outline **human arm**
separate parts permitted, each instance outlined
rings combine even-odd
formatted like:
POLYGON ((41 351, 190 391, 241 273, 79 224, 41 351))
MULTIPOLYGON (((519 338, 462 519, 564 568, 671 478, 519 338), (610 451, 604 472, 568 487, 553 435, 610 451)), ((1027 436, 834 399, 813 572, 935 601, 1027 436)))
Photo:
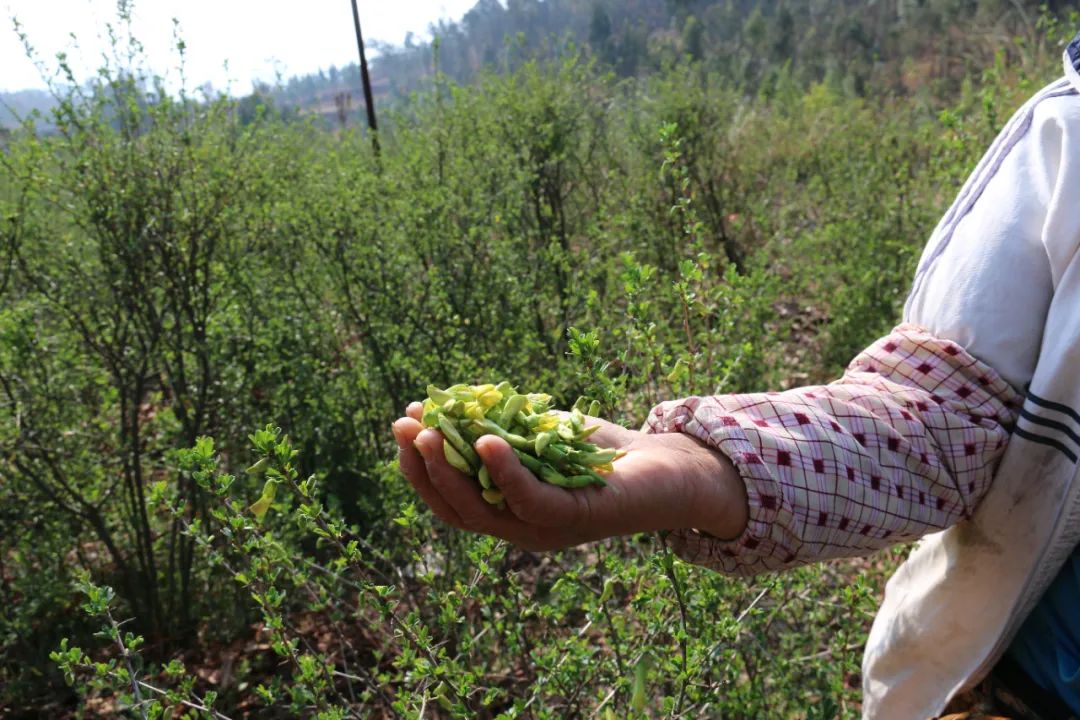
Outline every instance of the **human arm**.
POLYGON ((650 415, 645 428, 654 438, 606 424, 597 443, 628 449, 606 487, 568 491, 541 483, 526 472, 498 438, 482 438, 476 448, 508 502, 505 510, 485 506, 471 481, 445 464, 437 431, 421 431, 414 417, 394 423, 403 471, 437 515, 456 527, 497 535, 528 549, 554 549, 614 535, 668 529, 674 549, 685 558, 732 574, 752 574, 830 558, 862 554, 948 526, 970 513, 987 488, 1016 414, 1017 394, 995 373, 954 344, 907 325, 860 353, 838 383, 778 393, 687 398, 660 404, 650 415))

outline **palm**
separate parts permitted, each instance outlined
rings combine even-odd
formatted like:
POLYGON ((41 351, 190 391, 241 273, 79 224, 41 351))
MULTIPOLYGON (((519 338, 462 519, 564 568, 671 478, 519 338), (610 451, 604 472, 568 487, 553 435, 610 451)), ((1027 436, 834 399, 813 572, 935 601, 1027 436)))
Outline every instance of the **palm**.
POLYGON ((521 547, 536 550, 561 548, 604 537, 658 527, 667 523, 674 504, 685 501, 672 462, 672 452, 664 437, 644 434, 605 421, 590 418, 589 424, 601 425, 591 438, 598 446, 624 449, 627 454, 615 463, 615 470, 606 476, 608 487, 589 487, 570 491, 540 482, 520 464, 509 445, 497 437, 485 436, 475 446, 506 501, 506 508, 496 508, 482 501, 474 481, 448 465, 443 454, 441 434, 419 425, 420 405, 415 402, 393 427, 399 446, 402 471, 436 514, 452 526, 502 537, 521 547))

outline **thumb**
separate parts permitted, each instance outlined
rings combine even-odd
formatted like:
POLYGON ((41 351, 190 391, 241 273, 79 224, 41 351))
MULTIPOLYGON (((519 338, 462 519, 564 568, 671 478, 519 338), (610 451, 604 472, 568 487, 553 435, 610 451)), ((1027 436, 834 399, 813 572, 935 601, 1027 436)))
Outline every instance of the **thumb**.
POLYGON ((527 468, 523 466, 511 447, 503 439, 487 434, 476 441, 475 447, 494 484, 501 492, 511 512, 521 520, 532 524, 549 527, 562 526, 573 522, 577 515, 578 503, 569 491, 540 481, 527 468))

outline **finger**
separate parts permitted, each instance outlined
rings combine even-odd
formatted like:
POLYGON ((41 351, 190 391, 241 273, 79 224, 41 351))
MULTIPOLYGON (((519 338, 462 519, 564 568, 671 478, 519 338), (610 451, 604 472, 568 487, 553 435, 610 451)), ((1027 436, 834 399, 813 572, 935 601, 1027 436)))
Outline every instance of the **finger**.
POLYGON ((523 466, 510 446, 500 438, 488 434, 477 441, 475 447, 495 484, 503 494, 504 499, 514 515, 527 523, 547 527, 574 525, 582 520, 583 514, 580 501, 570 491, 539 481, 528 469, 523 466))
MULTIPOLYGON (((427 474, 427 466, 419 452, 413 448, 410 452, 420 469, 418 475, 424 479, 419 482, 414 482, 414 474, 409 475, 410 481, 422 498, 431 508, 434 514, 449 525, 462 530, 486 533, 505 539, 521 549, 529 551, 540 551, 565 547, 568 543, 555 538, 542 536, 535 527, 529 527, 517 520, 497 517, 493 518, 463 520, 458 511, 451 506, 434 487, 427 474)), ((482 506, 481 511, 496 512, 494 508, 483 501, 478 490, 473 489, 482 506)), ((401 461, 404 469, 407 460, 403 457, 401 461)))
POLYGON ((423 428, 418 421, 410 417, 403 417, 392 423, 392 430, 394 437, 399 449, 415 449, 413 444, 417 436, 423 428))
POLYGON ((408 405, 406 412, 407 416, 417 421, 421 421, 423 412, 423 405, 419 402, 413 402, 408 405))
POLYGON ((515 542, 529 532, 525 523, 504 510, 500 510, 483 499, 477 482, 451 466, 445 459, 442 433, 429 429, 421 432, 417 439, 417 446, 426 463, 427 473, 433 486, 443 499, 458 515, 469 530, 495 535, 515 542))
POLYGON ((400 419, 393 424, 392 429, 399 448, 399 462, 402 472, 423 500, 440 519, 455 527, 464 528, 464 523, 455 510, 448 504, 431 484, 424 459, 413 444, 423 427, 411 417, 400 419))

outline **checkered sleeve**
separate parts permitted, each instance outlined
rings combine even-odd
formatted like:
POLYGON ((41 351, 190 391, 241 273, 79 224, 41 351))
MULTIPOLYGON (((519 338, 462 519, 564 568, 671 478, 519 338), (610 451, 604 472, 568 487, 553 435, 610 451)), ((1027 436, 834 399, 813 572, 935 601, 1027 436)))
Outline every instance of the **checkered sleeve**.
POLYGON ((840 380, 828 385, 780 392, 687 398, 663 403, 653 409, 643 429, 647 432, 682 432, 692 435, 730 458, 745 482, 749 504, 749 524, 740 537, 724 541, 693 529, 672 532, 668 540, 679 557, 729 574, 750 575, 826 559, 861 555, 944 528, 970 515, 989 486, 1020 406, 1020 395, 994 371, 953 342, 941 339, 914 325, 902 325, 855 357, 840 380))

